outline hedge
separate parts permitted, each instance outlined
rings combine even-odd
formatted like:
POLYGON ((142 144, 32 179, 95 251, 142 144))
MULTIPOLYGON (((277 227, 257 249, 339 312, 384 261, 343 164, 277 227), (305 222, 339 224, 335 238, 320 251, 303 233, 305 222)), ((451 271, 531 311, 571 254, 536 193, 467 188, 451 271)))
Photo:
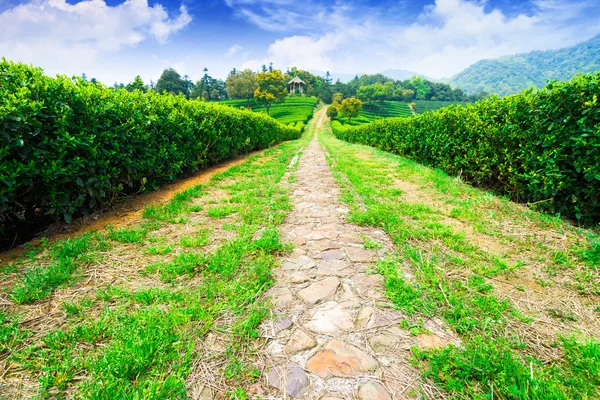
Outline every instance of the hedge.
POLYGON ((550 82, 544 89, 524 91, 520 94, 500 98, 494 97, 469 105, 451 106, 412 117, 387 119, 356 127, 346 127, 338 123, 331 124, 337 138, 379 148, 443 170, 452 175, 460 175, 472 184, 492 189, 521 202, 535 203, 544 210, 591 224, 600 222, 600 86, 600 72, 575 77, 567 82, 550 82))
POLYGON ((177 96, 112 89, 74 77, 59 76, 52 78, 44 75, 42 69, 3 60, 0 64, 0 221, 0 241, 11 242, 17 232, 58 219, 70 221, 72 217, 101 208, 123 193, 134 193, 145 188, 154 188, 181 175, 247 152, 268 147, 282 141, 299 138, 300 130, 280 124, 268 116, 177 96))

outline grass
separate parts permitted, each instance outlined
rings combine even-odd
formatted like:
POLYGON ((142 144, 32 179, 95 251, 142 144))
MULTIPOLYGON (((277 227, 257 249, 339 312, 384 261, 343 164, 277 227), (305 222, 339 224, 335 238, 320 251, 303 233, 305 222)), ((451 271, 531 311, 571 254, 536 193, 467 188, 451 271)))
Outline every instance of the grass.
MULTIPOLYGON (((271 106, 270 115, 275 119, 284 124, 292 124, 297 126, 298 123, 305 124, 309 121, 313 114, 313 111, 318 101, 317 97, 307 97, 295 95, 286 97, 284 101, 280 103, 275 103, 271 106)), ((219 103, 238 108, 250 106, 252 111, 262 113, 266 113, 266 109, 264 105, 256 102, 253 97, 249 102, 246 100, 224 100, 219 103)))
POLYGON ((253 364, 254 341, 259 335, 258 326, 269 314, 269 304, 261 298, 273 282, 272 271, 278 264, 277 256, 291 250, 281 243, 278 227, 291 207, 288 187, 280 182, 294 156, 307 144, 310 134, 297 141, 288 142, 248 158, 245 162, 214 176, 210 183, 183 191, 167 203, 145 208, 141 222, 127 227, 78 236, 32 251, 6 269, 2 284, 13 303, 0 311, 0 356, 6 366, 0 379, 0 397, 157 399, 186 397, 191 387, 204 380, 216 383, 223 398, 247 398, 246 389, 260 376, 253 364), (204 341, 210 335, 228 344, 222 351, 203 351, 204 341), (223 193, 235 202, 210 204, 223 193), (44 309, 40 299, 57 311, 38 313, 44 309), (38 387, 34 392, 23 392, 23 387, 38 387), (197 377, 208 370, 212 376, 197 377), (26 328, 19 323, 24 320, 30 321, 26 328), (14 385, 17 377, 25 386, 14 385), (24 307, 22 303, 34 303, 34 307, 24 307))
POLYGON ((85 234, 72 239, 69 239, 50 245, 44 240, 41 245, 46 250, 43 262, 38 265, 30 265, 17 280, 16 284, 8 290, 10 298, 16 303, 21 304, 31 303, 49 296, 55 289, 73 282, 75 272, 90 264, 97 263, 102 250, 106 249, 107 245, 102 235, 92 234, 85 234))
POLYGON ((599 279, 597 266, 598 234, 591 230, 578 229, 555 217, 539 213, 464 184, 440 171, 424 167, 406 159, 368 147, 341 142, 328 133, 320 136, 343 194, 342 199, 349 204, 351 222, 383 228, 396 244, 397 254, 378 264, 377 269, 383 275, 387 297, 411 318, 404 323, 417 333, 422 319, 440 316, 450 329, 461 336, 463 345, 429 350, 413 349, 413 362, 427 378, 454 398, 552 399, 595 398, 600 397, 600 381, 597 373, 600 362, 599 326, 596 318, 588 317, 598 305, 599 279), (405 269, 409 269, 411 279, 406 278, 405 269))

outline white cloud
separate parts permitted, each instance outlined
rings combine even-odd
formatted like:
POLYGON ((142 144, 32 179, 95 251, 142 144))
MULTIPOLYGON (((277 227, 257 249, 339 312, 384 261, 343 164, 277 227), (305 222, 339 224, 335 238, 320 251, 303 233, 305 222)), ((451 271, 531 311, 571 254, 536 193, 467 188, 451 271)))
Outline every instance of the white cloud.
POLYGON ((293 36, 278 40, 269 46, 266 59, 260 60, 251 60, 244 63, 241 68, 250 68, 256 70, 261 65, 268 65, 271 61, 277 69, 278 68, 285 70, 287 67, 300 66, 306 66, 311 69, 327 70, 334 66, 333 60, 329 57, 329 53, 337 49, 338 45, 342 42, 342 35, 338 34, 327 34, 321 37, 293 36))
POLYGON ((44 67, 50 73, 77 73, 89 70, 95 62, 121 49, 135 46, 149 39, 164 43, 169 37, 189 24, 192 19, 184 5, 180 7, 178 15, 171 16, 167 10, 159 4, 149 6, 147 0, 128 0, 116 6, 109 6, 102 0, 85 0, 72 5, 63 0, 33 0, 33 1, 10 8, 0 14, 0 54, 12 60, 25 62, 44 67))
MULTIPOLYGON (((600 5, 594 0, 533 0, 535 12, 509 17, 498 9, 486 9, 486 1, 464 0, 436 0, 434 4, 425 7, 413 23, 400 23, 380 12, 365 12, 349 7, 332 12, 320 7, 317 18, 322 33, 317 36, 291 36, 277 40, 268 48, 266 56, 260 63, 274 62, 277 67, 296 65, 301 68, 353 73, 359 71, 374 73, 390 68, 407 69, 437 78, 452 76, 479 60, 535 50, 565 47, 587 39, 600 32, 600 5)), ((254 16, 247 19, 259 26, 277 23, 277 5, 282 3, 281 10, 292 10, 306 9, 304 2, 293 5, 286 1, 279 2, 272 0, 268 2, 271 8, 268 14, 263 13, 259 23, 254 16)), ((227 0, 242 9, 249 9, 249 5, 265 4, 257 0, 227 0)), ((253 65, 260 62, 253 60, 247 63, 253 65)))
POLYGON ((230 47, 225 54, 225 56, 230 58, 237 54, 244 49, 244 47, 238 44, 237 44, 230 47))

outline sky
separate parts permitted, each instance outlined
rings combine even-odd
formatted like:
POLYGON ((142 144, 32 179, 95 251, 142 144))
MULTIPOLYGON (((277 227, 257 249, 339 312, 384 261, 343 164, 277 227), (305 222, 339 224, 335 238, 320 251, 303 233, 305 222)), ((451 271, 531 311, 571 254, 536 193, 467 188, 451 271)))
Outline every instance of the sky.
POLYGON ((600 0, 363 0, 341 1, 297 0, 83 0, 0 0, 0 57, 41 67, 49 74, 86 75, 108 84, 131 81, 138 74, 147 82, 157 80, 164 68, 171 67, 195 80, 200 78, 207 67, 211 76, 225 78, 233 67, 257 70, 266 63, 283 70, 293 66, 307 70, 337 73, 375 73, 390 69, 404 69, 435 78, 450 77, 482 59, 537 50, 554 49, 574 45, 600 33, 600 0))

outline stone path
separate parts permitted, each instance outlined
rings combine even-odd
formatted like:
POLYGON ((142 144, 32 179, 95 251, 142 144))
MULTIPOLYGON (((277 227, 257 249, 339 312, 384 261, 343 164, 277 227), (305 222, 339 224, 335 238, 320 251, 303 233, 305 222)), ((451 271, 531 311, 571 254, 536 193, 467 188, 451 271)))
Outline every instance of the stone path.
MULTIPOLYGON (((411 346, 429 347, 446 345, 450 342, 459 343, 457 338, 445 329, 439 318, 425 321, 424 326, 430 333, 415 337, 400 327, 400 321, 407 318, 385 299, 381 276, 373 273, 373 266, 393 250, 393 243, 382 230, 359 226, 346 222, 347 208, 338 200, 340 192, 327 163, 324 152, 315 137, 298 161, 297 180, 293 186, 293 202, 295 206, 282 227, 283 234, 297 246, 276 273, 278 283, 269 293, 274 305, 273 318, 262 325, 263 335, 266 339, 265 364, 266 377, 255 394, 261 398, 276 399, 290 398, 309 399, 357 399, 366 400, 420 398, 419 393, 424 392, 431 398, 442 398, 432 385, 420 380, 418 372, 407 363, 407 355, 411 346), (379 250, 365 249, 363 244, 365 237, 382 245, 379 250)), ((318 121, 317 131, 321 130, 324 113, 323 109, 312 121, 318 121)))

